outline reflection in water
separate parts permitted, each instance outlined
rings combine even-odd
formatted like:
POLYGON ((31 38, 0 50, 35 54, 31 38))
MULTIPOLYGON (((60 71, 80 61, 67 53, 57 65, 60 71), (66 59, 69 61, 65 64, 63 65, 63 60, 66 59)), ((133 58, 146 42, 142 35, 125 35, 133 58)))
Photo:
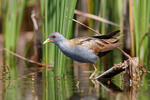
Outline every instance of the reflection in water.
MULTIPOLYGON (((115 82, 115 83, 109 80, 93 81, 89 80, 88 78, 90 74, 89 74, 87 65, 81 65, 77 67, 76 67, 74 75, 66 74, 68 75, 62 76, 54 76, 52 71, 51 70, 48 74, 48 79, 44 79, 43 73, 41 73, 45 70, 42 70, 36 67, 33 67, 25 69, 24 72, 20 73, 16 75, 15 73, 11 73, 11 77, 10 79, 8 78, 9 74, 2 69, 1 71, 0 78, 0 100, 46 100, 44 99, 51 100, 148 100, 150 97, 149 92, 150 94, 150 90, 148 85, 150 81, 146 81, 150 78, 148 73, 139 84, 131 86, 126 82, 125 81, 121 84, 117 84, 121 82, 115 82), (48 84, 44 84, 46 83, 43 81, 47 81, 48 84), (40 70, 41 72, 38 71, 40 70)), ((15 70, 18 71, 18 69, 15 70)))
POLYGON ((112 82, 111 80, 107 80, 104 79, 104 80, 95 81, 100 83, 99 84, 105 88, 105 90, 109 91, 107 92, 118 93, 123 92, 123 90, 112 82))

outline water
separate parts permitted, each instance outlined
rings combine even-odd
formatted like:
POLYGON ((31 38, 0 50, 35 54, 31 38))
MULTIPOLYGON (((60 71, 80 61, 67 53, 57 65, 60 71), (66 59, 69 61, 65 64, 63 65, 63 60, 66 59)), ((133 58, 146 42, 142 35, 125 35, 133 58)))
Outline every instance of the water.
POLYGON ((149 77, 150 77, 149 73, 148 73, 140 79, 139 83, 135 85, 131 86, 127 83, 123 81, 122 75, 119 75, 113 78, 112 81, 103 81, 101 82, 97 81, 93 81, 89 79, 89 68, 85 65, 79 66, 75 68, 74 69, 74 74, 70 73, 69 75, 69 73, 64 76, 54 76, 53 71, 48 72, 48 77, 46 80, 44 72, 46 70, 43 68, 36 67, 32 65, 26 65, 28 64, 22 61, 18 61, 20 62, 14 67, 18 67, 17 68, 15 73, 10 71, 12 73, 6 72, 5 74, 2 70, 4 66, 1 66, 0 83, 0 100, 46 100, 44 99, 51 100, 150 100, 150 82, 149 77))

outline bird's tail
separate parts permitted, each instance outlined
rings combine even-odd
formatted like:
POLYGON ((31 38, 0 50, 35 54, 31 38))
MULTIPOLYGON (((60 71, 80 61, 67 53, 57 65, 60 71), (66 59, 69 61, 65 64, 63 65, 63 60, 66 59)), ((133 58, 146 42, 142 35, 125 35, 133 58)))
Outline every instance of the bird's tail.
POLYGON ((103 39, 107 39, 114 38, 112 37, 121 31, 119 30, 115 31, 104 35, 94 36, 92 37, 94 38, 103 39))

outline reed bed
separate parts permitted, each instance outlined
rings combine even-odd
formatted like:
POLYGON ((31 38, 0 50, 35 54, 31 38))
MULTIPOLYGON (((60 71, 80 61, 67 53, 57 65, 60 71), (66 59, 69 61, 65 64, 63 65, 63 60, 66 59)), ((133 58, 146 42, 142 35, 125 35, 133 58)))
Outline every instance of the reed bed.
MULTIPOLYGON (((7 0, 3 0, 2 4, 3 3, 4 4, 2 8, 2 12, 3 14, 2 18, 3 22, 2 30, 4 34, 5 40, 5 44, 4 44, 6 49, 10 50, 14 52, 16 51, 16 45, 18 41, 17 40, 20 30, 22 20, 23 12, 24 14, 24 9, 26 4, 26 0, 22 0, 22 2, 19 2, 19 0, 13 0, 15 1, 7 0)), ((6 52, 5 55, 5 62, 6 64, 10 64, 12 59, 11 60, 12 56, 6 52)))
MULTIPOLYGON (((73 1, 67 0, 45 0, 41 0, 41 10, 42 14, 43 30, 43 41, 48 38, 49 34, 53 32, 59 32, 65 36, 66 38, 70 38, 73 36, 72 27, 72 20, 74 13, 75 6, 76 4, 76 0, 71 0, 73 1)), ((66 88, 63 87, 65 87, 64 80, 63 75, 64 77, 66 70, 67 72, 66 64, 67 66, 68 62, 66 62, 66 58, 54 44, 47 44, 43 49, 43 62, 47 64, 52 65, 54 68, 54 74, 52 71, 48 71, 48 68, 46 68, 46 70, 43 76, 45 84, 46 84, 44 89, 45 89, 44 97, 45 99, 49 99, 49 97, 47 93, 51 92, 51 94, 50 98, 57 99, 63 98, 66 97, 62 95, 66 95, 68 94, 57 95, 58 91, 61 91, 66 88), (60 80, 57 80, 54 76, 60 77, 60 80), (56 87, 58 86, 59 83, 60 85, 60 87, 56 87), (60 88, 60 90, 57 90, 57 88, 60 88), (49 78, 50 76, 51 78, 51 79, 49 78)), ((70 65, 69 68, 71 68, 70 65)))
MULTIPOLYGON (((0 16, 2 16, 2 32, 4 35, 4 47, 8 50, 14 52, 16 52, 17 44, 18 41, 17 41, 20 31, 21 24, 23 15, 27 0, 22 0, 20 3, 20 0, 1 0, 0 3, 1 12, 0 10, 0 16)), ((5 73, 5 71, 10 74, 5 74, 5 76, 4 77, 9 80, 5 80, 4 83, 5 83, 2 89, 6 91, 1 95, 3 95, 2 99, 5 100, 9 100, 9 99, 13 100, 22 99, 21 92, 21 91, 18 87, 18 89, 15 88, 9 89, 8 86, 11 87, 19 86, 20 84, 20 82, 19 81, 11 82, 10 84, 10 79, 14 80, 15 79, 18 77, 18 73, 16 65, 15 57, 8 53, 9 52, 4 52, 5 59, 4 60, 4 65, 8 67, 9 68, 4 71, 5 73), (20 92, 17 92, 18 91, 20 92)))
POLYGON ((135 51, 134 56, 138 56, 140 61, 140 63, 144 64, 145 62, 145 65, 148 60, 149 55, 146 54, 148 54, 148 50, 149 44, 148 45, 149 40, 148 36, 149 32, 149 28, 150 16, 150 12, 149 8, 150 2, 149 0, 141 1, 143 0, 138 0, 137 2, 134 0, 131 2, 130 3, 130 8, 131 8, 133 9, 129 9, 133 11, 132 14, 133 16, 131 17, 133 21, 133 26, 132 24, 133 28, 132 30, 134 31, 132 37, 133 35, 135 50, 134 49, 134 53, 135 51))
MULTIPOLYGON (((57 0, 57 2, 53 0, 48 1, 44 1, 49 3, 43 3, 45 2, 41 0, 41 8, 43 15, 44 13, 42 20, 43 18, 43 41, 48 38, 49 34, 53 32, 59 32, 65 36, 67 38, 71 38, 73 36, 72 29, 72 20, 74 12, 75 4, 76 4, 76 0, 71 1, 63 0, 57 0), (44 6, 45 4, 45 8, 44 6)), ((53 65, 54 63, 55 73, 58 74, 64 74, 65 70, 66 57, 59 51, 57 47, 56 48, 53 44, 49 44, 45 46, 44 45, 43 54, 44 54, 43 61, 48 64, 53 65)))

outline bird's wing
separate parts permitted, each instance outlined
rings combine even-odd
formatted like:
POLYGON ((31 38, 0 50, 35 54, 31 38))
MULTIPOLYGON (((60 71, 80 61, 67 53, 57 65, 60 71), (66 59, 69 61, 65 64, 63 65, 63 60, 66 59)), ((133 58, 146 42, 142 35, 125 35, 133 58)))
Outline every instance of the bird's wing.
POLYGON ((116 39, 115 38, 109 39, 99 39, 91 37, 80 37, 82 38, 77 38, 69 40, 68 39, 68 44, 74 46, 75 46, 79 45, 84 46, 94 51, 94 53, 98 55, 100 53, 109 51, 115 48, 120 46, 122 44, 118 43, 114 43, 116 42, 116 39))

